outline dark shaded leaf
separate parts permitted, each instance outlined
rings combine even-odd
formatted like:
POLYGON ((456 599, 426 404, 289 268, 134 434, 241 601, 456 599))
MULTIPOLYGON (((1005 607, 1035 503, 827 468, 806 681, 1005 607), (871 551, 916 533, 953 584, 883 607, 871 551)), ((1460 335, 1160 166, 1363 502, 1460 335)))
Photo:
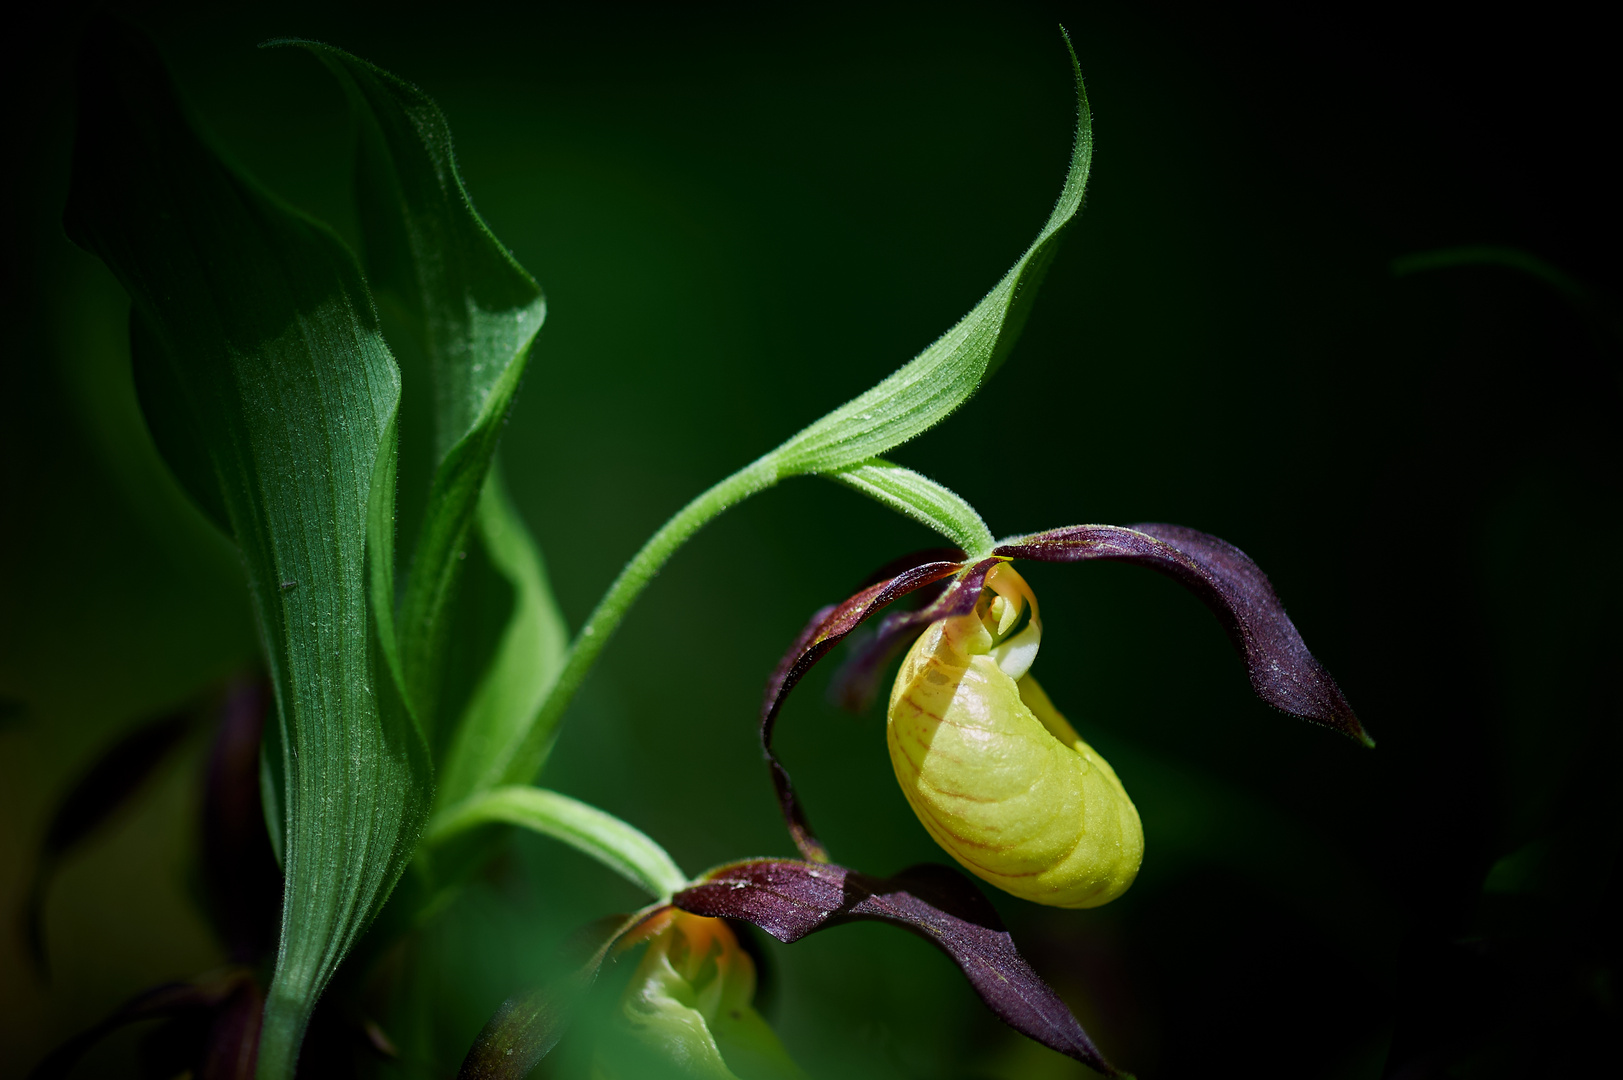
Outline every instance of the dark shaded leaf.
POLYGON ((209 1019, 208 1043, 200 1050, 199 1080, 245 1080, 253 1075, 252 1065, 257 1047, 262 999, 248 969, 232 968, 193 980, 162 985, 136 995, 101 1022, 61 1044, 29 1072, 27 1080, 56 1080, 67 1076, 80 1059, 104 1038, 123 1026, 144 1021, 185 1016, 209 1019))
MULTIPOLYGON (((812 666, 870 616, 904 596, 965 570, 960 562, 934 561, 905 570, 889 580, 869 586, 840 604, 818 611, 781 660, 768 685, 760 718, 760 740, 770 768, 781 812, 800 852, 814 862, 828 862, 828 853, 814 834, 795 795, 787 772, 773 752, 771 745, 776 719, 788 694, 812 666)), ((973 607, 986 575, 997 560, 989 559, 973 565, 936 602, 918 614, 927 621, 973 607)))
POLYGON ((507 999, 481 1031, 459 1069, 458 1080, 521 1080, 552 1050, 567 1029, 612 947, 630 932, 669 907, 661 904, 631 915, 618 915, 602 918, 579 931, 560 948, 558 966, 563 972, 534 991, 507 999))
POLYGON ((1245 660, 1253 689, 1262 700, 1289 714, 1327 726, 1370 745, 1374 745, 1332 677, 1310 653, 1262 571, 1245 553, 1216 537, 1176 525, 1149 523, 1128 528, 1102 525, 1082 525, 1051 530, 1000 544, 995 553, 1006 557, 1051 562, 1070 562, 1100 559, 1141 565, 1167 576, 1192 591, 1214 612, 1245 660))
POLYGON ((147 722, 119 740, 94 762, 58 805, 42 842, 24 912, 24 934, 31 957, 41 975, 48 977, 49 967, 43 928, 44 901, 50 881, 61 859, 129 803, 189 729, 191 714, 177 711, 147 722))
POLYGON ((1122 1075, 1101 1054, 1071 1012, 1021 956, 990 903, 973 883, 955 869, 923 863, 890 878, 875 878, 831 864, 762 859, 732 864, 707 873, 703 881, 674 895, 674 905, 692 914, 746 920, 783 942, 792 943, 816 931, 855 921, 879 921, 902 927, 925 939, 952 959, 990 1009, 1007 1024, 1036 1041, 1110 1076, 1122 1075))
POLYGON ((1394 277, 1403 277, 1434 270, 1473 267, 1499 267, 1519 272, 1543 283, 1559 295, 1608 339, 1607 343, 1615 348, 1623 344, 1623 307, 1616 296, 1598 290, 1546 260, 1524 249, 1507 245, 1477 244, 1411 253, 1392 259, 1389 265, 1394 277))
POLYGON ((203 872, 213 915, 232 963, 256 963, 274 941, 283 884, 267 832, 260 787, 260 751, 265 720, 272 707, 271 685, 263 677, 233 681, 220 710, 219 725, 209 757, 205 780, 202 831, 203 872))
POLYGON ((155 50, 137 31, 102 20, 89 27, 79 63, 78 127, 65 225, 76 243, 101 257, 128 292, 146 332, 138 377, 150 425, 175 429, 158 445, 202 448, 208 469, 173 463, 182 482, 213 485, 197 501, 223 508, 243 558, 278 702, 278 735, 285 751, 286 889, 280 951, 265 1016, 259 1074, 269 1080, 289 1076, 312 1005, 356 937, 391 891, 412 852, 432 792, 427 747, 402 698, 393 623, 393 507, 399 377, 355 261, 331 231, 281 204, 221 161, 195 133, 155 50))

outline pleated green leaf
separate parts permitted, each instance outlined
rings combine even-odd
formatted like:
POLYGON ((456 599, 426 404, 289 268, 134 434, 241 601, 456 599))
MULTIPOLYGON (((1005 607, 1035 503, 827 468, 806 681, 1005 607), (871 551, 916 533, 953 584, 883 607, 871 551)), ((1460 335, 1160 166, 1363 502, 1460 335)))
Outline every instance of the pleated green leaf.
MULTIPOLYGON (((423 92, 385 71, 336 48, 311 42, 284 42, 304 46, 324 62, 347 91, 359 136, 355 183, 368 272, 375 287, 396 293, 411 314, 433 372, 435 469, 421 531, 415 542, 401 606, 400 631, 402 665, 413 705, 435 747, 444 745, 457 703, 442 701, 447 671, 446 657, 458 584, 471 531, 479 527, 487 547, 502 546, 509 557, 490 551, 500 570, 514 569, 508 578, 536 653, 530 665, 550 676, 562 663, 562 624, 537 558, 517 571, 512 548, 529 542, 519 520, 499 494, 480 512, 480 499, 504 422, 523 374, 529 348, 545 317, 545 301, 539 286, 492 234, 474 208, 456 169, 449 126, 439 109, 423 92)), ((494 695, 517 705, 527 694, 496 687, 494 695)), ((499 717, 495 727, 528 721, 530 714, 499 717)), ((488 694, 479 717, 491 720, 488 694)))
POLYGON ((193 130, 156 52, 134 29, 106 22, 91 26, 80 62, 78 131, 66 225, 75 242, 100 256, 129 291, 138 325, 137 382, 153 434, 199 503, 223 514, 242 555, 276 693, 279 735, 285 757, 286 887, 280 949, 266 1008, 258 1075, 269 1079, 291 1076, 310 1009, 354 940, 388 895, 413 850, 432 794, 427 747, 400 694, 391 616, 393 484, 400 379, 356 263, 333 233, 273 199, 219 159, 193 130))

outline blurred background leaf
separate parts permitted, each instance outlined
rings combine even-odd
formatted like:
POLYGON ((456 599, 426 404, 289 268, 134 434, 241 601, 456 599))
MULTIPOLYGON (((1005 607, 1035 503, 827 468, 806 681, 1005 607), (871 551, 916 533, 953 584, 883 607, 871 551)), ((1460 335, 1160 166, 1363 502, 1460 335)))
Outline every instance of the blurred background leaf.
MULTIPOLYGON (((1267 1016, 1267 1076, 1380 1077, 1386 1064, 1478 1062, 1487 1027, 1526 1036, 1490 1059, 1510 1069, 1528 1045, 1576 1059, 1615 999, 1616 930, 1595 915, 1617 902, 1608 763, 1618 752, 1611 679, 1622 581, 1603 553, 1619 527, 1616 356, 1557 294, 1521 275, 1466 268, 1393 280, 1389 260, 1413 252, 1489 242, 1528 250, 1601 294, 1620 292, 1618 176, 1608 136, 1620 93, 1602 28, 1555 6, 1506 24, 1448 18, 1074 5, 722 15, 475 8, 459 13, 286 5, 228 13, 159 4, 140 9, 210 127, 271 188, 355 238, 345 100, 303 57, 254 51, 263 38, 294 33, 337 43, 419 84, 447 113, 468 187, 493 230, 547 289, 546 394, 522 391, 502 451, 512 500, 542 545, 564 615, 576 627, 628 556, 690 495, 873 383, 969 309, 1051 206, 1072 104, 1056 22, 1071 30, 1094 107, 1097 149, 1086 208, 1050 271, 1014 361, 952 420, 891 455, 964 496, 999 536, 1080 521, 1171 520, 1228 538, 1267 570, 1295 622, 1381 740, 1372 754, 1258 705, 1211 616, 1173 585, 1124 567, 1031 567, 1045 618, 1044 687, 1129 786, 1148 830, 1144 876, 1122 900, 1094 913, 1050 912, 999 900, 1015 938, 1112 1059, 1147 1079, 1209 1073, 1209 1047, 1267 1016), (1483 893, 1491 869, 1530 844, 1544 844, 1533 891, 1483 893), (968 127, 977 141, 927 190, 916 179, 968 127)), ((74 24, 65 12, 14 71, 22 167, 5 175, 10 321, 0 432, 6 503, 0 691, 27 709, 0 732, 0 880, 14 882, 63 790, 115 736, 254 653, 235 561, 157 467, 129 393, 122 293, 60 237, 74 24)), ((766 675, 807 617, 895 555, 936 542, 926 529, 833 485, 794 485, 729 512, 672 561, 635 610, 581 693, 541 781, 643 827, 692 870, 747 854, 788 854, 752 727, 766 675)), ((188 796, 181 771, 60 873, 48 908, 58 982, 47 992, 2 960, 0 1061, 24 1063, 145 985, 205 969, 213 945, 184 893, 188 796)), ((772 954, 779 980, 772 1021, 811 1075, 1062 1078, 1070 1064, 1005 1034, 934 950, 882 927, 849 926, 772 954)), ((417 962, 460 991, 424 1015, 446 1053, 460 1054, 507 993, 535 982, 568 929, 641 902, 634 888, 552 839, 524 836, 422 936, 417 962)), ((850 863, 880 874, 938 855, 894 787, 878 714, 856 721, 821 703, 817 684, 795 696, 780 741, 824 838, 850 863)), ((112 1072, 134 1046, 113 1041, 96 1061, 112 1072)))

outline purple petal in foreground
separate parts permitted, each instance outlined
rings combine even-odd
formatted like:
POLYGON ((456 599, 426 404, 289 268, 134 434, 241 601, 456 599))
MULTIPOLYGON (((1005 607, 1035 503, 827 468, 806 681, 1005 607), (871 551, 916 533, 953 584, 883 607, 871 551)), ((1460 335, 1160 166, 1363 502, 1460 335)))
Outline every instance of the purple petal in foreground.
POLYGON ((934 864, 917 865, 889 879, 875 878, 833 864, 763 859, 730 864, 708 873, 702 882, 674 895, 672 904, 693 914, 747 920, 787 944, 819 930, 854 921, 881 921, 902 927, 925 939, 953 960, 996 1016, 1024 1035, 1109 1076, 1123 1075, 1103 1057, 1069 1009, 1023 959, 989 902, 974 884, 956 870, 934 864))
POLYGON ((1292 715, 1328 726, 1373 747, 1372 742, 1333 678, 1308 650, 1261 569, 1242 551, 1216 537, 1179 526, 1153 523, 1126 528, 1102 525, 1071 526, 1029 536, 1000 545, 994 552, 1005 557, 1051 562, 1069 562, 1099 559, 1139 564, 1171 578, 1195 593, 1217 616, 1245 660, 1253 689, 1262 700, 1292 715))
POLYGON ((927 613, 953 583, 944 578, 916 591, 916 606, 909 610, 891 609, 880 618, 875 629, 854 634, 850 638, 850 654, 830 681, 829 698, 832 703, 855 716, 865 713, 879 694, 881 677, 888 663, 906 650, 928 624, 927 613))

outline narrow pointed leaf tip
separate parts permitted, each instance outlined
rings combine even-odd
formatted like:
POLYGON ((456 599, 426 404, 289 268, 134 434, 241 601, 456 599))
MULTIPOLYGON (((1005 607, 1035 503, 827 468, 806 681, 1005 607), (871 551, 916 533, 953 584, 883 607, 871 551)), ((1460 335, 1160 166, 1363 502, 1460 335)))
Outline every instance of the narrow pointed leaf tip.
POLYGON ((1076 81, 1077 119, 1072 154, 1060 195, 1034 241, 984 298, 955 325, 911 361, 872 388, 808 426, 768 455, 782 474, 831 473, 864 462, 928 430, 962 405, 1005 360, 1019 337, 1062 234, 1081 209, 1092 155, 1091 113, 1077 58, 1066 35, 1065 43, 1076 81))
POLYGON ((693 914, 747 920, 786 944, 821 930, 855 921, 881 921, 911 931, 948 955, 992 1012, 1015 1030, 1106 1075, 1122 1076, 1103 1056, 1066 1005, 1021 956, 990 903, 970 881, 950 868, 928 863, 912 867, 891 878, 875 878, 833 864, 763 859, 730 864, 708 873, 701 882, 674 895, 673 904, 693 914))
POLYGON ((1080 210, 1091 161, 1091 116, 1080 69, 1067 37, 1066 44, 1075 73, 1078 102, 1077 125, 1071 160, 1060 196, 1034 242, 979 304, 916 358, 865 393, 806 428, 773 453, 782 465, 794 472, 825 472, 855 464, 912 438, 938 423, 969 398, 1010 353, 1034 304, 1036 291, 1058 248, 1060 234, 1080 210))
POLYGON ((1214 536, 1176 525, 1149 523, 1128 528, 1103 525, 1079 525, 1052 530, 1005 542, 994 550, 999 556, 1048 562, 1117 561, 1143 566, 1173 579, 1199 597, 1216 615, 1245 661, 1253 690, 1262 700, 1288 714, 1330 727, 1369 746, 1374 745, 1334 679, 1309 651, 1262 570, 1239 549, 1214 536))

